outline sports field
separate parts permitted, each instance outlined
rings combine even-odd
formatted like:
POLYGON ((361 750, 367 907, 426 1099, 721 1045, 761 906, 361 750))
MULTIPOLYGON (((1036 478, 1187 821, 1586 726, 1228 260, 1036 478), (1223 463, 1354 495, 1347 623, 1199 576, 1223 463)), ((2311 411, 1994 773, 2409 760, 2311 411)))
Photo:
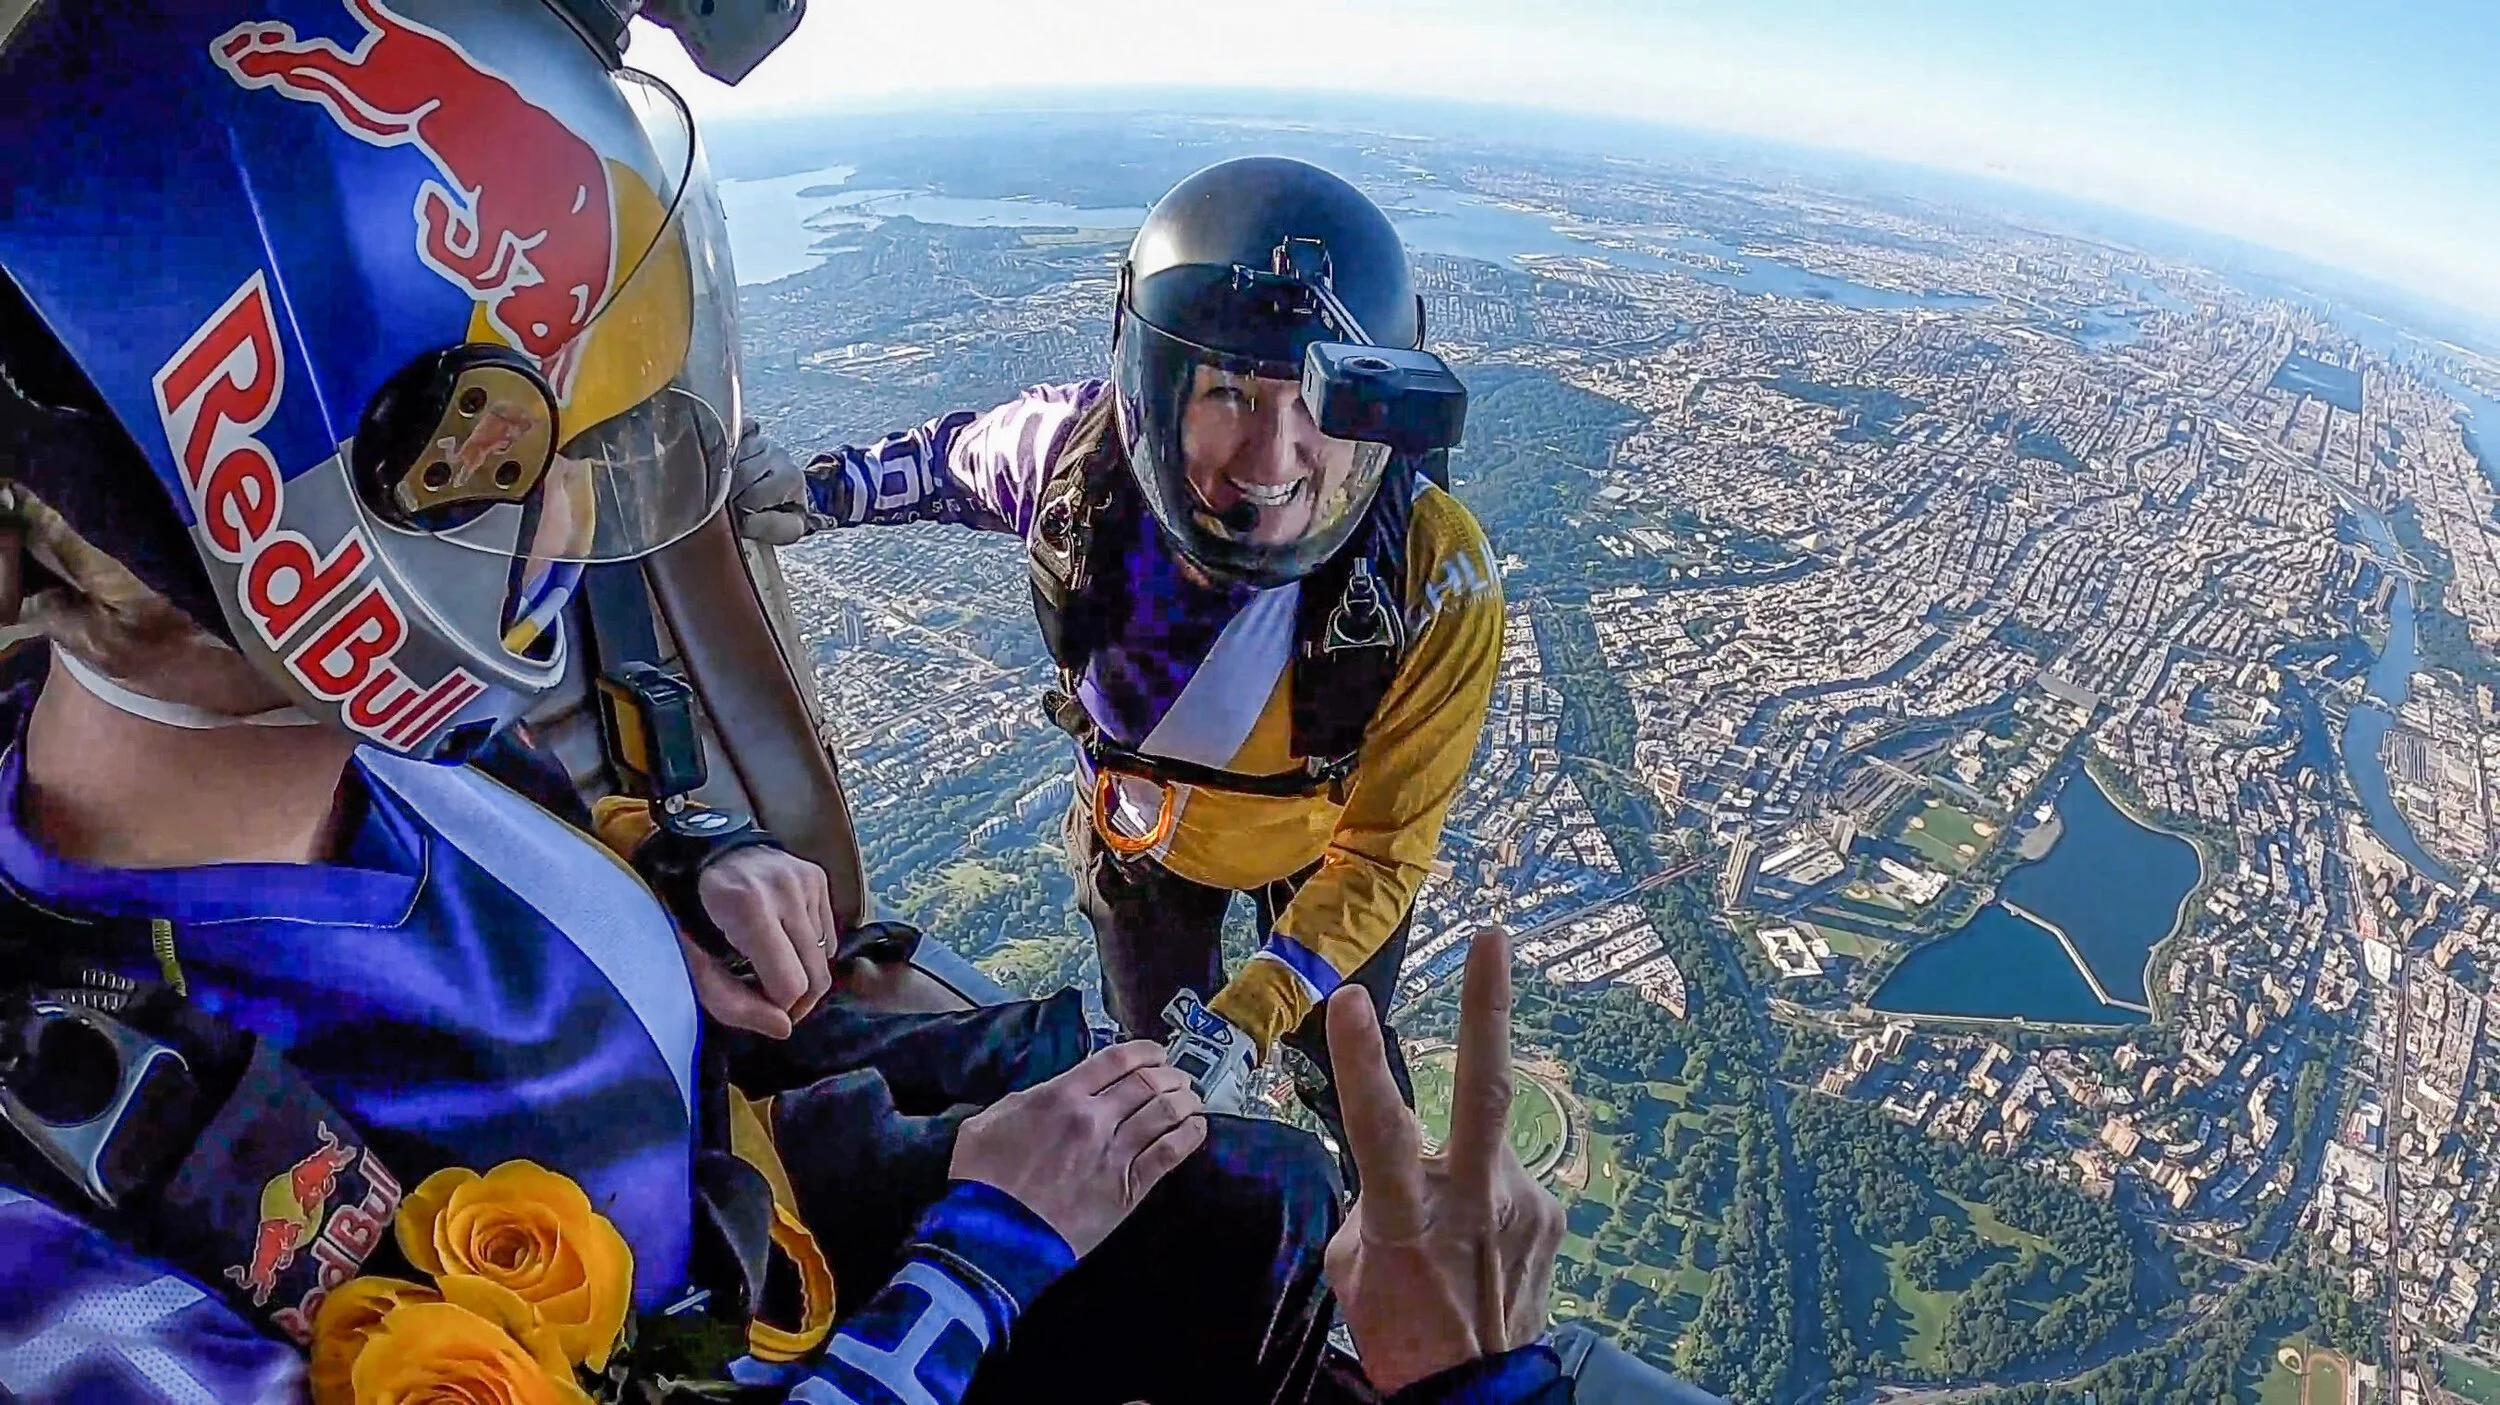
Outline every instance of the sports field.
POLYGON ((2244 1366, 2242 1398, 2248 1398, 2247 1386, 2253 1377, 2256 1405, 2344 1405, 2352 1367, 2347 1357, 2312 1345, 2303 1336, 2286 1338, 2260 1353, 2258 1358, 2244 1366))
POLYGON ((2500 1373, 2454 1354, 2441 1353, 2441 1387, 2473 1405, 2500 1405, 2500 1373))
POLYGON ((2304 1405, 2344 1405, 2348 1365, 2341 1357, 2325 1352, 2314 1352, 2309 1356, 2304 1381, 2304 1405))
POLYGON ((1998 827, 1959 807, 1930 799, 1926 806, 1903 821, 1895 837, 1949 872, 1957 872, 1969 866, 1993 842, 1998 827))
MULTIPOLYGON (((1535 1077, 1515 1072, 1515 1090, 1509 1128, 1512 1147, 1530 1173, 1542 1175, 1559 1160, 1564 1147, 1565 1117, 1558 1096, 1535 1077)), ((1418 1114, 1429 1146, 1438 1147, 1447 1135, 1452 1082, 1455 1066, 1455 1049, 1445 1046, 1417 1053, 1410 1063, 1418 1114)))

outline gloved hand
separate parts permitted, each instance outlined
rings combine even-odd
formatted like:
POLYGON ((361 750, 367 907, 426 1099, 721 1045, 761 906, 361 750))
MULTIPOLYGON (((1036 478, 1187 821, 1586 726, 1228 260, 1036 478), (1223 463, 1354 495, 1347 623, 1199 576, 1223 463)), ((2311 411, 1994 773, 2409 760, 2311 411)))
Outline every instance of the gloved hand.
POLYGON ((1166 1063, 1186 1074, 1208 1112, 1240 1114, 1245 1102, 1250 1072, 1258 1063, 1257 1041, 1206 1006, 1193 991, 1181 990, 1161 1014, 1174 1031, 1166 1045, 1166 1063))
POLYGON ((733 522, 741 536, 770 546, 788 546, 815 529, 803 470, 787 451, 765 434, 757 421, 747 420, 743 427, 734 464, 730 503, 733 522))

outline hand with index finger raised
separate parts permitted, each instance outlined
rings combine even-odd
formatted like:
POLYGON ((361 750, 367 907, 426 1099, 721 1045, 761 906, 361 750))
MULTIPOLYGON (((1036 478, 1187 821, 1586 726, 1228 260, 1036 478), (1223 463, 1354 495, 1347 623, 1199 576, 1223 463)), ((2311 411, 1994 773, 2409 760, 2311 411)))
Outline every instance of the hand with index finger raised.
POLYGON ((1465 973, 1449 1141, 1437 1154, 1423 1155, 1421 1129, 1397 1093, 1367 992, 1350 984, 1328 1002, 1327 1031, 1350 1146, 1364 1190, 1326 1252, 1326 1269, 1372 1385, 1386 1394, 1470 1361, 1534 1342, 1546 1326, 1563 1218, 1559 1203, 1527 1174, 1509 1143, 1511 976, 1507 935, 1491 927, 1475 935, 1465 973))

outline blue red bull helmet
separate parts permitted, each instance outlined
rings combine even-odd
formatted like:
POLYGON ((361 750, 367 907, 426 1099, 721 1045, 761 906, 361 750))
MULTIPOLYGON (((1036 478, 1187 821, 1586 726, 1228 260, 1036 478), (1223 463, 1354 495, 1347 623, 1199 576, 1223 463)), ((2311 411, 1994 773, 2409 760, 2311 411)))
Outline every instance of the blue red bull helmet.
POLYGON ((395 751, 432 756, 482 738, 565 671, 561 613, 587 563, 634 559, 680 539, 721 507, 740 421, 733 277, 719 207, 684 103, 544 0, 37 0, 13 27, 0 7, 0 301, 51 343, 76 390, 48 408, 88 419, 86 438, 114 450, 52 460, 36 442, 0 475, 25 479, 90 539, 247 653, 305 709, 395 751))

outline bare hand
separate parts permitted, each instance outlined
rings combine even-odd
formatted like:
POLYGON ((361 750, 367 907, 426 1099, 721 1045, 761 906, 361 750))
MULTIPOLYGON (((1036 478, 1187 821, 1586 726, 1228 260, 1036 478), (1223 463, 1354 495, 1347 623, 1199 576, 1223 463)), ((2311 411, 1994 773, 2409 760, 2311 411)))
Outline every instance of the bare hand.
POLYGON ((1008 1095, 965 1122, 959 1133, 949 1171, 953 1178, 986 1183, 1015 1198, 1051 1226, 1081 1257, 1103 1242, 1161 1179, 1204 1144, 1208 1130, 1203 1108, 1184 1073, 1165 1064, 1163 1047, 1150 1041, 1132 1041, 1098 1052, 1069 1071, 1028 1090, 1008 1095))
POLYGON ((830 953, 839 933, 825 876, 818 865, 776 848, 759 846, 735 850, 702 870, 696 889, 704 911, 754 969, 751 981, 734 976, 720 960, 680 937, 702 1008, 722 1023, 774 1038, 788 1038, 794 1023, 808 1015, 833 987, 830 953))
POLYGON ((1448 1144, 1439 1154, 1423 1156, 1419 1124, 1397 1094, 1368 993, 1350 982, 1328 1002, 1327 1033, 1350 1146, 1363 1190, 1325 1253, 1326 1276, 1340 1300, 1366 1376, 1385 1395, 1466 1362, 1531 1344, 1547 1325, 1555 1264, 1565 1224, 1560 1204, 1527 1174, 1509 1143, 1511 970, 1507 935, 1495 927, 1476 933, 1466 966, 1448 1144))

